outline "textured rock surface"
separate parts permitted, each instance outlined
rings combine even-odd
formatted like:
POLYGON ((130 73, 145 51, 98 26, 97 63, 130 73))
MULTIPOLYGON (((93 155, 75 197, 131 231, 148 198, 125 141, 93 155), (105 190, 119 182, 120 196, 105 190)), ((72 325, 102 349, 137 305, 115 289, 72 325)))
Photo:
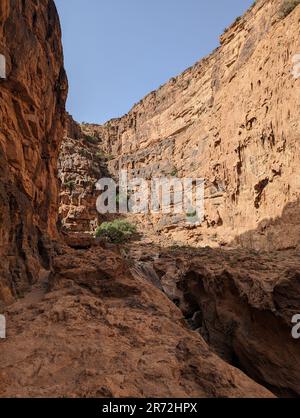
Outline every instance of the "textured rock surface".
POLYGON ((60 202, 59 217, 65 230, 75 232, 87 232, 94 231, 100 221, 95 202, 97 198, 96 187, 96 183, 100 178, 105 176, 106 167, 103 160, 103 156, 93 137, 86 134, 78 124, 68 116, 65 137, 61 147, 59 158, 59 178, 61 183, 60 194, 60 202))
POLYGON ((76 251, 61 243, 56 230, 57 211, 56 162, 62 131, 66 83, 62 62, 59 25, 53 1, 2 1, 0 7, 0 47, 8 62, 8 79, 0 82, 0 154, 2 173, 0 183, 1 208, 0 227, 0 302, 7 305, 24 292, 24 297, 4 310, 7 320, 7 340, 0 340, 0 396, 65 396, 214 397, 269 397, 273 395, 262 384, 277 394, 287 396, 299 395, 299 348, 289 335, 292 314, 299 313, 299 257, 295 251, 260 253, 254 251, 170 248, 164 250, 154 245, 156 221, 140 219, 148 238, 121 250, 119 255, 115 246, 100 246, 91 236, 80 233, 90 231, 99 220, 94 208, 95 198, 94 182, 108 170, 115 175, 119 164, 147 178, 152 174, 170 174, 175 168, 180 176, 193 175, 207 178, 206 197, 207 222, 198 229, 168 229, 168 219, 160 221, 161 241, 175 240, 196 244, 225 244, 237 239, 245 246, 265 248, 296 247, 299 236, 296 165, 299 156, 296 81, 290 77, 291 54, 298 52, 295 33, 300 17, 298 8, 282 22, 277 20, 279 0, 260 2, 222 36, 222 47, 207 58, 143 100, 125 117, 102 126, 79 126, 69 117, 66 121, 66 139, 61 148, 59 174, 62 183, 60 217, 64 231, 78 232, 67 236, 66 240, 76 251), (291 235, 277 237, 283 230, 291 235))
POLYGON ((95 125, 90 126, 96 137, 100 138, 99 146, 107 153, 118 158, 109 163, 110 171, 116 175, 120 164, 134 175, 148 178, 161 175, 169 175, 175 170, 179 177, 204 178, 206 182, 205 201, 205 223, 192 231, 179 227, 175 228, 169 217, 140 219, 141 223, 176 242, 188 243, 198 246, 240 245, 256 249, 290 248, 299 245, 299 190, 300 182, 298 164, 300 155, 299 138, 300 133, 299 118, 300 107, 299 100, 300 79, 295 79, 291 73, 293 66, 292 57, 300 51, 299 39, 296 35, 299 30, 300 6, 296 7, 285 19, 278 18, 282 0, 261 0, 227 30, 221 38, 221 46, 209 56, 146 97, 121 119, 115 119, 100 127, 95 125))
POLYGON ((243 373, 227 364, 210 351, 203 339, 195 332, 190 331, 184 323, 180 310, 160 291, 143 279, 133 278, 121 257, 114 252, 100 248, 73 252, 68 249, 59 248, 59 254, 54 262, 55 274, 50 277, 47 293, 43 288, 35 289, 22 300, 8 309, 6 313, 10 319, 7 341, 0 341, 1 354, 0 361, 0 396, 103 397, 217 397, 271 397, 271 393, 247 377, 243 373))
POLYGON ((59 146, 62 136, 64 107, 67 90, 67 84, 62 61, 62 56, 60 27, 53 0, 25 1, 0 0, 0 51, 6 58, 7 79, 0 80, 0 164, 1 168, 0 189, 0 304, 12 302, 15 296, 20 296, 37 278, 42 263, 46 268, 49 263, 49 244, 47 237, 56 238, 57 203, 58 191, 57 185, 56 164, 59 146))
POLYGON ((137 277, 143 277, 166 293, 170 299, 179 306, 192 329, 197 330, 204 338, 212 349, 223 359, 241 369, 251 377, 281 396, 300 396, 299 376, 300 372, 300 342, 291 337, 291 318, 300 312, 300 258, 298 252, 292 251, 258 253, 254 251, 244 250, 194 249, 176 248, 163 250, 152 245, 132 245, 129 253, 134 262, 133 274, 137 277))

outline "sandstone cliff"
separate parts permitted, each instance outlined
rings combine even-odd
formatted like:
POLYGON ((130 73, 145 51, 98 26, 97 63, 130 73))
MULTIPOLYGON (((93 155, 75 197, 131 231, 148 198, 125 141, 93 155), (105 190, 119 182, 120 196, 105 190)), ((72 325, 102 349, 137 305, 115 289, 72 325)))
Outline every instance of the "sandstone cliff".
POLYGON ((86 128, 98 140, 99 148, 116 158, 109 163, 110 172, 116 177, 119 166, 128 170, 132 175, 147 178, 175 173, 179 177, 205 178, 205 220, 202 225, 191 230, 180 224, 175 227, 171 216, 140 217, 141 224, 163 239, 195 246, 241 246, 257 249, 278 249, 296 247, 299 243, 299 188, 300 182, 298 164, 300 155, 299 94, 300 79, 292 76, 293 56, 300 51, 298 35, 299 30, 300 6, 296 7, 289 15, 283 18, 280 11, 283 2, 279 0, 259 0, 243 17, 238 19, 221 37, 221 46, 209 56, 146 97, 122 118, 113 120, 102 126, 92 125, 86 128))
POLYGON ((0 7, 0 53, 6 57, 7 79, 0 79, 0 155, 1 167, 0 190, 0 302, 10 303, 16 296, 22 295, 29 285, 36 282, 41 266, 49 268, 49 246, 48 237, 54 239, 57 234, 56 226, 57 216, 57 198, 58 194, 56 166, 59 147, 62 138, 65 100, 67 93, 67 83, 63 63, 60 26, 53 0, 43 0, 38 2, 1 0, 0 7))

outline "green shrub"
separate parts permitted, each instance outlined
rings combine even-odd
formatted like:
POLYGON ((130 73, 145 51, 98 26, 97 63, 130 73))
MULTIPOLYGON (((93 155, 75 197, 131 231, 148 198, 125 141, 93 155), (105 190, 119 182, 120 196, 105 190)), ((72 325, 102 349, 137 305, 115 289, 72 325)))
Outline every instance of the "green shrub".
POLYGON ((187 217, 192 218, 197 216, 197 212, 198 211, 194 210, 189 212, 186 214, 187 217))
POLYGON ((108 161, 113 160, 115 157, 111 154, 105 154, 104 151, 100 150, 101 151, 96 152, 96 157, 100 159, 102 159, 108 161))
POLYGON ((91 154, 85 149, 81 148, 78 152, 81 157, 89 159, 91 158, 91 154))
POLYGON ((98 151, 96 154, 96 157, 100 159, 100 158, 104 158, 105 156, 103 152, 102 151, 98 151))
POLYGON ((98 142, 98 138, 95 137, 90 135, 85 135, 85 140, 86 140, 91 143, 96 143, 98 142))
POLYGON ((283 19, 284 18, 288 16, 295 8, 297 6, 300 4, 300 0, 284 0, 280 8, 279 13, 279 17, 283 19))
POLYGON ((106 154, 105 157, 106 160, 109 161, 113 160, 115 157, 111 154, 106 154))
POLYGON ((99 238, 104 237, 113 243, 121 243, 132 238, 137 231, 135 226, 124 220, 116 220, 112 222, 105 222, 100 225, 96 230, 95 236, 99 238))
POLYGON ((178 171, 176 167, 174 167, 170 174, 172 177, 176 177, 178 173, 178 171))
POLYGON ((75 181, 71 180, 72 181, 69 181, 65 183, 64 182, 64 187, 70 190, 71 191, 73 191, 74 190, 76 185, 75 181))

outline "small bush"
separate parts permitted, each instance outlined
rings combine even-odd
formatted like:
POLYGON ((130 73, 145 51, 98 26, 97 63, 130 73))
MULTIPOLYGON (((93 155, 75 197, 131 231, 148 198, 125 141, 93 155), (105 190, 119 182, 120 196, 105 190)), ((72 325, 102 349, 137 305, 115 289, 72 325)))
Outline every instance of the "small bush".
POLYGON ((296 7, 300 4, 300 0, 284 0, 279 11, 279 17, 283 19, 284 18, 288 16, 295 8, 296 7))
POLYGON ((70 190, 71 191, 73 191, 74 190, 76 185, 75 183, 76 182, 72 180, 70 181, 69 181, 65 183, 64 182, 64 187, 70 190))
POLYGON ((89 159, 91 158, 91 154, 85 149, 81 148, 78 152, 80 156, 84 158, 89 159))
POLYGON ((98 238, 104 237, 113 243, 122 243, 132 238, 137 231, 135 226, 124 220, 116 220, 112 222, 105 222, 100 225, 96 230, 95 236, 98 238))
POLYGON ((100 159, 102 159, 108 161, 113 160, 115 157, 114 156, 110 154, 106 154, 102 151, 101 150, 97 152, 96 153, 96 157, 100 159))
POLYGON ((178 173, 178 171, 176 167, 174 167, 170 174, 172 177, 176 177, 178 173))
POLYGON ((97 153, 96 151, 96 157, 100 159, 100 158, 104 158, 104 153, 102 151, 98 151, 97 153))
POLYGON ((94 144, 98 142, 98 138, 95 137, 90 135, 86 135, 85 138, 85 140, 91 143, 95 143, 94 144))
POLYGON ((115 157, 111 154, 106 154, 105 157, 106 160, 109 161, 114 160, 115 157))
POLYGON ((189 212, 185 215, 189 218, 192 218, 197 216, 197 211, 195 210, 189 212))

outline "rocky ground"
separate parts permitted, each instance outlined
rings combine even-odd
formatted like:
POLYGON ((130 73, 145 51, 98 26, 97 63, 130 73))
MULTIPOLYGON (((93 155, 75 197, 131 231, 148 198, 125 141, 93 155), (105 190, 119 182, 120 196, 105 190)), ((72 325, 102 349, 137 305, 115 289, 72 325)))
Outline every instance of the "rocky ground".
POLYGON ((151 284, 142 276, 132 275, 129 268, 120 255, 113 251, 98 246, 87 250, 72 250, 68 247, 59 246, 54 261, 54 271, 46 282, 41 282, 40 289, 33 289, 32 293, 6 310, 8 321, 8 335, 6 341, 0 341, 1 352, 0 363, 0 396, 67 397, 246 397, 272 397, 271 393, 237 369, 227 364, 211 350, 198 332, 190 330, 185 321, 181 310, 172 303, 164 293, 151 284))
POLYGON ((0 180, 0 308, 7 320, 7 339, 0 341, 0 397, 275 397, 299 397, 300 344, 291 337, 292 315, 300 313, 299 204, 299 118, 298 81, 291 74, 292 56, 298 52, 299 6, 283 18, 280 12, 282 0, 259 0, 221 36, 221 46, 211 55, 145 98, 130 113, 103 126, 79 125, 66 115, 64 108, 67 90, 58 17, 52 0, 2 0, 0 7, 0 47, 7 60, 7 79, 0 81, 0 157, 2 172, 0 180), (146 179, 156 175, 205 177, 205 222, 197 226, 173 225, 171 218, 131 215, 127 218, 138 226, 139 236, 133 241, 117 246, 93 238, 94 228, 104 220, 95 210, 96 180, 107 175, 117 178, 120 167, 146 179))
POLYGON ((56 244, 52 273, 44 271, 32 291, 5 311, 8 319, 8 339, 1 342, 0 372, 1 376, 0 396, 154 396, 263 397, 273 395, 288 397, 299 396, 300 347, 297 340, 291 338, 291 317, 299 311, 300 261, 299 254, 294 251, 257 254, 253 251, 180 248, 163 248, 142 241, 129 243, 122 247, 109 244, 99 244, 92 238, 79 239, 82 249, 73 249, 69 246, 56 244))

